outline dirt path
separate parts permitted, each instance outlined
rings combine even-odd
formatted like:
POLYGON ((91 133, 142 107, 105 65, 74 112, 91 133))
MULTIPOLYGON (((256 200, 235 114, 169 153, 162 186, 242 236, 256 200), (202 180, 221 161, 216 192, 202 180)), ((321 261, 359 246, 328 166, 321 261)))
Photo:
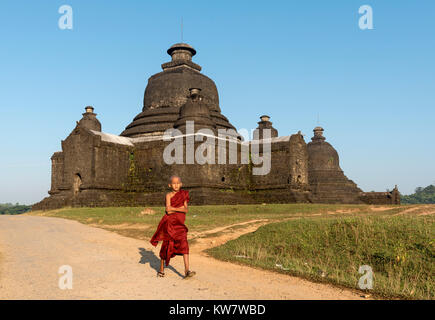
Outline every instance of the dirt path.
POLYGON ((414 213, 417 215, 431 215, 435 214, 435 206, 430 204, 426 205, 417 205, 404 210, 396 214, 394 214, 394 216, 401 215, 409 214, 410 213, 414 213))
MULTIPOLYGON (((19 216, 0 216, 0 250, 2 254, 0 277, 0 299, 360 299, 359 295, 350 291, 323 284, 312 283, 298 278, 219 261, 202 254, 199 249, 208 246, 200 242, 192 248, 191 261, 192 269, 197 271, 197 277, 187 280, 182 280, 183 265, 180 256, 170 261, 172 265, 168 270, 166 278, 156 278, 156 270, 159 265, 158 248, 154 248, 147 242, 121 236, 105 230, 84 225, 74 221, 56 218, 21 215, 19 216), (73 290, 61 290, 58 286, 60 275, 58 271, 61 265, 70 265, 73 271, 73 290)), ((204 238, 204 241, 222 241, 222 237, 230 238, 258 227, 265 221, 258 221, 241 229, 237 229, 232 236, 227 233, 215 238, 204 238)))

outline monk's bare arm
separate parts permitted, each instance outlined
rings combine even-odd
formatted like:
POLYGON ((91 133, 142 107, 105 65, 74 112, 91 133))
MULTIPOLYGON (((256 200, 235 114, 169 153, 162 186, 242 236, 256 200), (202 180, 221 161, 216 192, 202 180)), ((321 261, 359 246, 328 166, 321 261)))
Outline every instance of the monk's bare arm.
POLYGON ((187 201, 187 200, 185 201, 183 206, 177 208, 170 205, 170 202, 171 196, 169 192, 166 196, 166 212, 169 214, 171 214, 175 212, 181 212, 186 213, 188 212, 187 201))
POLYGON ((188 211, 187 207, 184 205, 182 206, 177 208, 171 207, 174 211, 179 212, 187 213, 188 211))
POLYGON ((175 212, 175 208, 170 205, 171 198, 171 194, 169 193, 167 193, 166 196, 166 205, 165 209, 167 214, 171 214, 175 212))

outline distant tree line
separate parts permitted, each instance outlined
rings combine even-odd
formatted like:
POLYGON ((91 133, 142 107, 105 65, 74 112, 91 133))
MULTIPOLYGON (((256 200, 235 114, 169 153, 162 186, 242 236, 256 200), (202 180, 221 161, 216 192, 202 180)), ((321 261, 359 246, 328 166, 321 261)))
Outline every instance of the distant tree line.
POLYGON ((27 205, 21 205, 17 203, 15 205, 10 203, 6 203, 4 204, 0 204, 0 215, 8 214, 13 215, 17 214, 21 214, 31 210, 31 206, 27 205))
POLYGON ((435 204, 435 185, 430 185, 424 188, 420 187, 419 187, 415 189, 415 193, 410 195, 401 195, 401 203, 406 204, 435 204))

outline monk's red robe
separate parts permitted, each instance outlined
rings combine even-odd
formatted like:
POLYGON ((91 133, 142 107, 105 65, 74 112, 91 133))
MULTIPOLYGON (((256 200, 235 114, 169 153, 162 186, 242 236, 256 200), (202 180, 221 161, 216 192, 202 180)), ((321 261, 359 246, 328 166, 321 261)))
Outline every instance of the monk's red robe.
MULTIPOLYGON (((187 240, 187 235, 188 229, 185 225, 185 213, 181 212, 177 212, 170 214, 165 214, 162 218, 155 233, 149 242, 156 247, 159 241, 163 241, 161 249, 159 254, 161 259, 165 260, 166 267, 167 265, 168 267, 170 259, 176 255, 189 254, 189 248, 187 240)), ((189 192, 185 190, 179 190, 171 199, 171 206, 176 208, 183 206, 185 201, 189 202, 189 192)))

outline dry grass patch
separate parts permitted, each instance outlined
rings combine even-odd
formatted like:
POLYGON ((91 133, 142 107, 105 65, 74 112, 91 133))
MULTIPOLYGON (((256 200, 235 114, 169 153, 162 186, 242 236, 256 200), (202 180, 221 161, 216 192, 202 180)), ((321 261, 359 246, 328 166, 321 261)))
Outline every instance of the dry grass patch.
MULTIPOLYGON (((221 205, 191 206, 186 218, 186 223, 192 236, 212 230, 250 222, 256 220, 282 221, 293 218, 312 216, 327 216, 334 217, 371 214, 373 206, 365 205, 306 204, 269 204, 259 205, 221 205)), ((101 228, 134 238, 141 239, 150 239, 164 213, 164 207, 108 207, 106 208, 67 208, 45 211, 33 211, 26 214, 71 219, 81 223, 101 228)), ((386 210, 375 212, 377 214, 395 214, 405 210, 407 206, 386 206, 386 210)))

